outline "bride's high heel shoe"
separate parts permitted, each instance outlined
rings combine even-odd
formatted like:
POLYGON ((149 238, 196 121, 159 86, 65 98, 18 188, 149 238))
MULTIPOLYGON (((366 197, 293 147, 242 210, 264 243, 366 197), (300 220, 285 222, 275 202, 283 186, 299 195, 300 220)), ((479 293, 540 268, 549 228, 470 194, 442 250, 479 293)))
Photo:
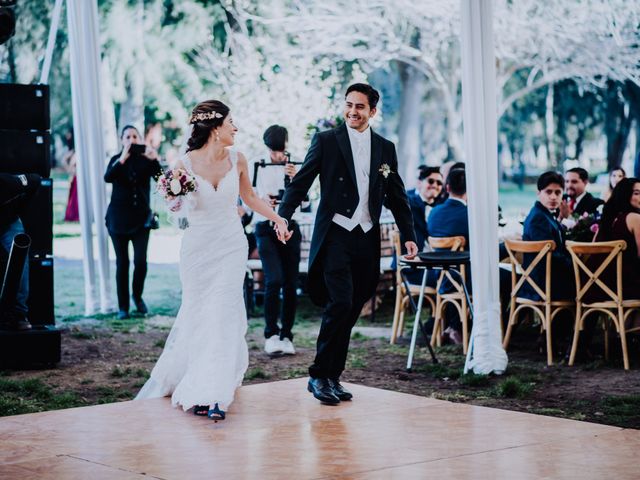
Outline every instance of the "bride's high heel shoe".
POLYGON ((220 409, 217 403, 216 402, 213 409, 209 409, 207 415, 209 418, 215 421, 224 420, 226 415, 225 412, 220 409))
POLYGON ((197 405, 193 407, 193 411, 194 415, 199 416, 206 416, 208 415, 209 407, 208 405, 197 405))

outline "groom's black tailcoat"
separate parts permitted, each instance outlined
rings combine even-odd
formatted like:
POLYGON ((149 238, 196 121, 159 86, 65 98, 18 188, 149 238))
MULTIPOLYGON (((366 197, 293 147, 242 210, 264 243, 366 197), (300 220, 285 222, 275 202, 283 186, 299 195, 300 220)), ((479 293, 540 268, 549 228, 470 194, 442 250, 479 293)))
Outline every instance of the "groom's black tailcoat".
POLYGON ((398 164, 394 144, 372 131, 369 191, 369 211, 374 227, 365 234, 359 226, 349 232, 331 221, 336 213, 351 219, 359 203, 359 198, 353 157, 346 124, 334 129, 319 133, 314 136, 302 166, 287 188, 278 213, 289 221, 294 211, 305 197, 315 178, 319 175, 321 192, 310 250, 308 288, 311 299, 318 305, 325 307, 315 363, 310 372, 313 377, 339 377, 344 365, 350 332, 365 301, 374 294, 379 278, 380 240, 379 221, 383 203, 393 214, 404 241, 415 241, 412 216, 404 186, 398 172, 398 164), (335 277, 338 271, 346 272, 341 276, 335 277), (389 171, 386 178, 382 171, 389 171), (352 297, 345 299, 345 292, 352 297))

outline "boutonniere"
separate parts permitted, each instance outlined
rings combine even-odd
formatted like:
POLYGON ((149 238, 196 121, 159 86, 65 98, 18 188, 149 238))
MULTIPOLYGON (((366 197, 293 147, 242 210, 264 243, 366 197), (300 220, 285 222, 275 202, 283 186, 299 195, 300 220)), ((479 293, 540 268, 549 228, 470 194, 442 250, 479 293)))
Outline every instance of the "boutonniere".
POLYGON ((385 179, 388 178, 389 174, 392 173, 390 166, 387 164, 385 163, 381 165, 378 171, 383 175, 385 179))

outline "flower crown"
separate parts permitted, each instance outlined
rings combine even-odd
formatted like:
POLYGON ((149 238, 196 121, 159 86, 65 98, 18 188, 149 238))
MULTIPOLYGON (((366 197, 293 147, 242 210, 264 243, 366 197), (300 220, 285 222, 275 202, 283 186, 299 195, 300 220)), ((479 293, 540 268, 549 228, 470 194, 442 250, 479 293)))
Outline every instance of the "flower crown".
POLYGON ((208 111, 210 112, 205 112, 201 113, 193 114, 192 115, 189 122, 191 124, 196 123, 200 121, 213 119, 218 118, 223 118, 223 115, 218 112, 214 111, 208 111))

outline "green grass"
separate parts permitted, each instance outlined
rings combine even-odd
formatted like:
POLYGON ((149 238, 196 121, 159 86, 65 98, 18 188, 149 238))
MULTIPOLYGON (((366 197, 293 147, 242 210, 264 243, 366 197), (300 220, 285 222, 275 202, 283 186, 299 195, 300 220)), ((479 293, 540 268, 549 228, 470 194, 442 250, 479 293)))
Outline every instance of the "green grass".
POLYGON ((39 378, 24 379, 25 380, 2 377, 0 380, 0 391, 3 393, 0 397, 0 416, 14 415, 38 412, 48 410, 70 408, 85 405, 85 402, 75 394, 70 392, 60 393, 56 393, 50 386, 46 384, 39 378))
POLYGON ((465 386, 470 387, 482 387, 490 385, 490 380, 488 375, 476 374, 472 373, 468 373, 463 375, 458 379, 458 383, 465 386))
POLYGON ((262 369, 263 368, 258 367, 254 367, 246 372, 244 379, 246 380, 263 379, 267 379, 271 376, 262 369))
POLYGON ((504 398, 520 398, 518 399, 526 398, 533 389, 533 385, 530 383, 526 383, 516 377, 510 377, 512 378, 507 378, 498 384, 495 389, 495 395, 504 398))
POLYGON ((620 425, 626 425, 630 420, 634 420, 637 424, 637 419, 640 414, 640 395, 625 395, 621 396, 605 396, 600 402, 599 407, 607 418, 608 422, 620 425))

